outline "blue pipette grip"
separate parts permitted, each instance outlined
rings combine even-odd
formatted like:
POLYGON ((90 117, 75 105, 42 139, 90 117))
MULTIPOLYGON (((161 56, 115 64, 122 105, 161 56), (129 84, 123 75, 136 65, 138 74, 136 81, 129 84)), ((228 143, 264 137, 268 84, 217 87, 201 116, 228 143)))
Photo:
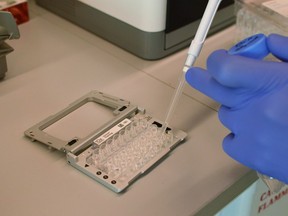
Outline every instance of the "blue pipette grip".
POLYGON ((266 42, 266 36, 263 34, 259 33, 251 36, 239 42, 228 50, 228 54, 233 55, 238 55, 252 58, 257 59, 262 59, 266 57, 270 52, 267 47, 266 42))

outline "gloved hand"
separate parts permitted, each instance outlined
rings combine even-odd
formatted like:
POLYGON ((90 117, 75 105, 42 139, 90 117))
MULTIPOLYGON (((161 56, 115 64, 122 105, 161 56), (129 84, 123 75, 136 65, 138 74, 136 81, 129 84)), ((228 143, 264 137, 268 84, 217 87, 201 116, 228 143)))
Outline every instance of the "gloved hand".
POLYGON ((284 61, 288 61, 288 38, 278 35, 273 34, 267 37, 267 47, 271 53, 283 62, 276 62, 253 59, 241 56, 230 55, 224 50, 220 50, 216 51, 210 55, 207 61, 207 70, 199 68, 192 68, 187 72, 186 77, 187 82, 193 87, 215 100, 221 104, 218 115, 220 120, 231 132, 223 141, 223 148, 226 153, 239 162, 265 175, 273 177, 285 183, 288 183, 288 64, 284 61))

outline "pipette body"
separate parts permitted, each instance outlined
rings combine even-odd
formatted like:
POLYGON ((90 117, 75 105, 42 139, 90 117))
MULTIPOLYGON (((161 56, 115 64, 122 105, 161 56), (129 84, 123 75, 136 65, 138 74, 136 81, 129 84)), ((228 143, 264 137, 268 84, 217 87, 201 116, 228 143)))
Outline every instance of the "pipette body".
POLYGON ((165 120, 164 121, 164 128, 166 129, 170 122, 172 117, 181 97, 183 90, 185 86, 185 75, 189 68, 194 65, 195 62, 200 53, 209 30, 214 17, 219 6, 221 2, 221 0, 209 0, 198 28, 196 32, 195 36, 190 45, 187 55, 186 61, 185 61, 181 76, 180 76, 177 88, 176 88, 168 109, 165 120))

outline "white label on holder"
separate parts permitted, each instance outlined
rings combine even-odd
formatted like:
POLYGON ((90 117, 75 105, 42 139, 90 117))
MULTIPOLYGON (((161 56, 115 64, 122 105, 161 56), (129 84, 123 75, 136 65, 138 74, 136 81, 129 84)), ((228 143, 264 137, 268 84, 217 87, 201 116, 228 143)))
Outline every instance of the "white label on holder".
POLYGON ((285 17, 288 17, 288 1, 286 0, 271 0, 273 1, 269 1, 262 3, 264 7, 269 8, 269 9, 274 11, 285 17))
POLYGON ((119 132, 122 129, 131 123, 131 120, 130 120, 126 118, 127 119, 125 119, 116 125, 99 137, 93 141, 95 144, 100 145, 115 134, 119 132))

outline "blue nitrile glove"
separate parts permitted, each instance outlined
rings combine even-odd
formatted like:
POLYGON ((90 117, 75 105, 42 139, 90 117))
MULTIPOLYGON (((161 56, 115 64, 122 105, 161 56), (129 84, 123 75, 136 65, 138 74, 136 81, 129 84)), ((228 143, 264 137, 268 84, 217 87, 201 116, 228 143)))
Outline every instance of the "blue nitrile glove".
MULTIPOLYGON (((224 50, 219 50, 212 53, 207 60, 207 70, 199 68, 192 68, 187 72, 186 77, 188 83, 195 88, 223 105, 219 108, 219 120, 232 132, 223 139, 223 148, 226 153, 239 162, 265 175, 273 177, 283 182, 288 183, 288 63, 284 62, 274 62, 249 58, 241 56, 230 55, 224 50)), ((272 54, 283 61, 288 61, 288 38, 273 34, 267 38, 267 47, 272 54)))

